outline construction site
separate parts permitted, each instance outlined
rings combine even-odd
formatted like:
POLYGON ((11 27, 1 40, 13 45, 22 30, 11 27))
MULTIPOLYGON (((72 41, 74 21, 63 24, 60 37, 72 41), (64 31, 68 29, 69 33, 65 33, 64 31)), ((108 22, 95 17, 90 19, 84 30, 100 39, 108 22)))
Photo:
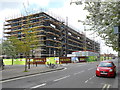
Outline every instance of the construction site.
POLYGON ((16 35, 19 39, 22 38, 22 28, 26 27, 28 23, 27 22, 29 16, 29 23, 31 26, 27 28, 32 28, 36 27, 37 37, 39 37, 39 40, 40 44, 36 50, 34 50, 34 56, 35 58, 50 57, 67 57, 67 54, 70 54, 75 51, 90 51, 98 53, 100 53, 100 44, 97 42, 96 42, 85 36, 86 35, 75 30, 67 25, 67 20, 66 22, 61 20, 60 18, 56 18, 50 15, 48 14, 50 13, 40 12, 39 13, 35 13, 28 15, 22 16, 15 18, 10 19, 6 19, 4 25, 4 38, 8 39, 6 38, 13 36, 11 35, 16 35))

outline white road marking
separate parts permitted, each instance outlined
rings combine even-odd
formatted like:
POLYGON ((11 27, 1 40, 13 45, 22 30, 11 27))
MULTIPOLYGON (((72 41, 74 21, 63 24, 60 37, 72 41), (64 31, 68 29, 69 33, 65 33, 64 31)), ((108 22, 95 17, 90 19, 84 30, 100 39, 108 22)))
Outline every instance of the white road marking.
POLYGON ((111 85, 108 85, 107 88, 107 90, 109 89, 111 85))
POLYGON ((83 72, 85 72, 83 71, 85 70, 81 71, 73 74, 75 75, 79 74, 83 72))
POLYGON ((90 80, 94 78, 96 76, 94 76, 85 81, 86 84, 89 80, 90 80))
POLYGON ((106 89, 107 84, 105 84, 102 89, 103 90, 104 90, 105 87, 106 89))
POLYGON ((90 81, 92 78, 89 78, 90 81))
MULTIPOLYGON (((50 72, 43 73, 32 75, 21 77, 12 79, 1 81, 0 83, 3 83, 16 80, 23 79, 25 78, 37 76, 50 73, 56 72, 58 71, 54 71, 50 72)), ((64 70, 60 70, 62 71, 68 69, 66 68, 62 69, 64 70)))
POLYGON ((46 85, 46 83, 41 84, 30 88, 36 88, 46 85))
POLYGON ((89 81, 87 80, 84 82, 87 83, 89 81))
POLYGON ((58 81, 64 79, 68 77, 70 77, 70 75, 63 77, 55 80, 53 81, 58 81))
POLYGON ((94 78, 96 76, 91 77, 94 78))
POLYGON ((108 90, 109 89, 111 85, 107 84, 105 84, 102 89, 103 90, 107 89, 108 90))

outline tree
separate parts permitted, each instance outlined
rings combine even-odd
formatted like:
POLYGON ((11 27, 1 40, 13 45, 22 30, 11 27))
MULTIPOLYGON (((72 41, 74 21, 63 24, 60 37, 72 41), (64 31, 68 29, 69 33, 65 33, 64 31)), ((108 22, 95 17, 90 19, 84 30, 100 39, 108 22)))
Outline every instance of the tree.
POLYGON ((3 54, 9 56, 7 57, 12 57, 12 66, 13 64, 13 59, 17 57, 17 54, 16 49, 12 44, 10 41, 6 40, 2 43, 2 52, 3 54))
POLYGON ((120 25, 120 21, 119 20, 120 16, 119 12, 120 12, 119 10, 120 6, 120 2, 99 2, 89 3, 87 2, 85 7, 84 9, 89 11, 89 15, 87 17, 86 21, 85 21, 87 25, 88 23, 88 22, 92 24, 92 26, 90 30, 95 30, 93 31, 98 32, 98 35, 105 40, 105 44, 110 47, 111 47, 115 50, 117 51, 118 50, 117 43, 117 36, 113 34, 113 27, 117 25, 117 26, 120 25))
POLYGON ((105 40, 105 44, 108 46, 114 48, 112 49, 118 51, 117 38, 119 38, 115 35, 114 35, 113 31, 113 27, 116 26, 120 26, 120 1, 116 2, 105 2, 101 1, 103 2, 84 2, 85 8, 84 6, 84 10, 87 10, 89 13, 90 14, 86 16, 86 20, 84 21, 82 21, 84 25, 89 25, 92 27, 89 29, 87 29, 91 31, 91 30, 95 32, 97 32, 98 35, 104 40, 105 40))
POLYGON ((16 50, 18 53, 22 53, 25 57, 26 58, 25 65, 25 71, 27 71, 27 59, 30 55, 31 54, 31 50, 35 50, 34 49, 38 47, 36 46, 40 43, 38 43, 39 39, 38 41, 39 38, 36 37, 36 33, 38 33, 36 31, 37 27, 31 27, 31 24, 29 22, 29 16, 27 16, 27 22, 26 26, 25 24, 26 28, 23 28, 19 31, 21 31, 21 37, 17 36, 19 35, 14 35, 9 38, 9 41, 15 46, 16 50))
POLYGON ((2 65, 2 43, 0 43, 0 68, 2 65))

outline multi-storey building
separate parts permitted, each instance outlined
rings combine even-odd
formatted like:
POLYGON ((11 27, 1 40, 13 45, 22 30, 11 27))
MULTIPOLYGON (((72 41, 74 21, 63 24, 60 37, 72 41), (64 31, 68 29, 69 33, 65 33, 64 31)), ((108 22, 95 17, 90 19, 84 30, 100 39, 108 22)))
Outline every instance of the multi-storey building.
POLYGON ((29 23, 31 26, 27 28, 31 28, 36 27, 37 37, 39 37, 40 46, 35 50, 35 57, 41 57, 58 56, 67 56, 67 54, 69 54, 74 51, 78 51, 89 50, 94 51, 99 53, 100 51, 100 44, 86 37, 85 35, 78 32, 69 27, 63 22, 62 22, 47 14, 43 12, 39 12, 41 13, 32 14, 28 16, 23 16, 21 17, 8 20, 5 21, 4 28, 4 37, 8 38, 9 37, 12 35, 17 35, 19 39, 20 38, 22 37, 21 33, 22 28, 26 27, 28 23, 27 24, 28 17, 29 19, 29 23))

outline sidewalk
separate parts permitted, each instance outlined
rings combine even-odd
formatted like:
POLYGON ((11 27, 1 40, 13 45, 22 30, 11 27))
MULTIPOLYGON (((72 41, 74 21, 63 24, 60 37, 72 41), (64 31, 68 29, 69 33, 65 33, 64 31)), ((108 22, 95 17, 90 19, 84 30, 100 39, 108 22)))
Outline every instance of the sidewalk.
POLYGON ((22 77, 26 76, 31 75, 42 73, 53 71, 65 69, 63 68, 65 67, 58 65, 58 67, 54 69, 51 69, 47 67, 44 65, 37 65, 37 67, 34 65, 35 66, 31 65, 29 70, 27 67, 28 72, 24 72, 25 68, 25 66, 23 65, 12 65, 14 66, 10 65, 6 65, 4 70, 1 70, 0 72, 2 72, 2 80, 6 80, 15 78, 22 77))

